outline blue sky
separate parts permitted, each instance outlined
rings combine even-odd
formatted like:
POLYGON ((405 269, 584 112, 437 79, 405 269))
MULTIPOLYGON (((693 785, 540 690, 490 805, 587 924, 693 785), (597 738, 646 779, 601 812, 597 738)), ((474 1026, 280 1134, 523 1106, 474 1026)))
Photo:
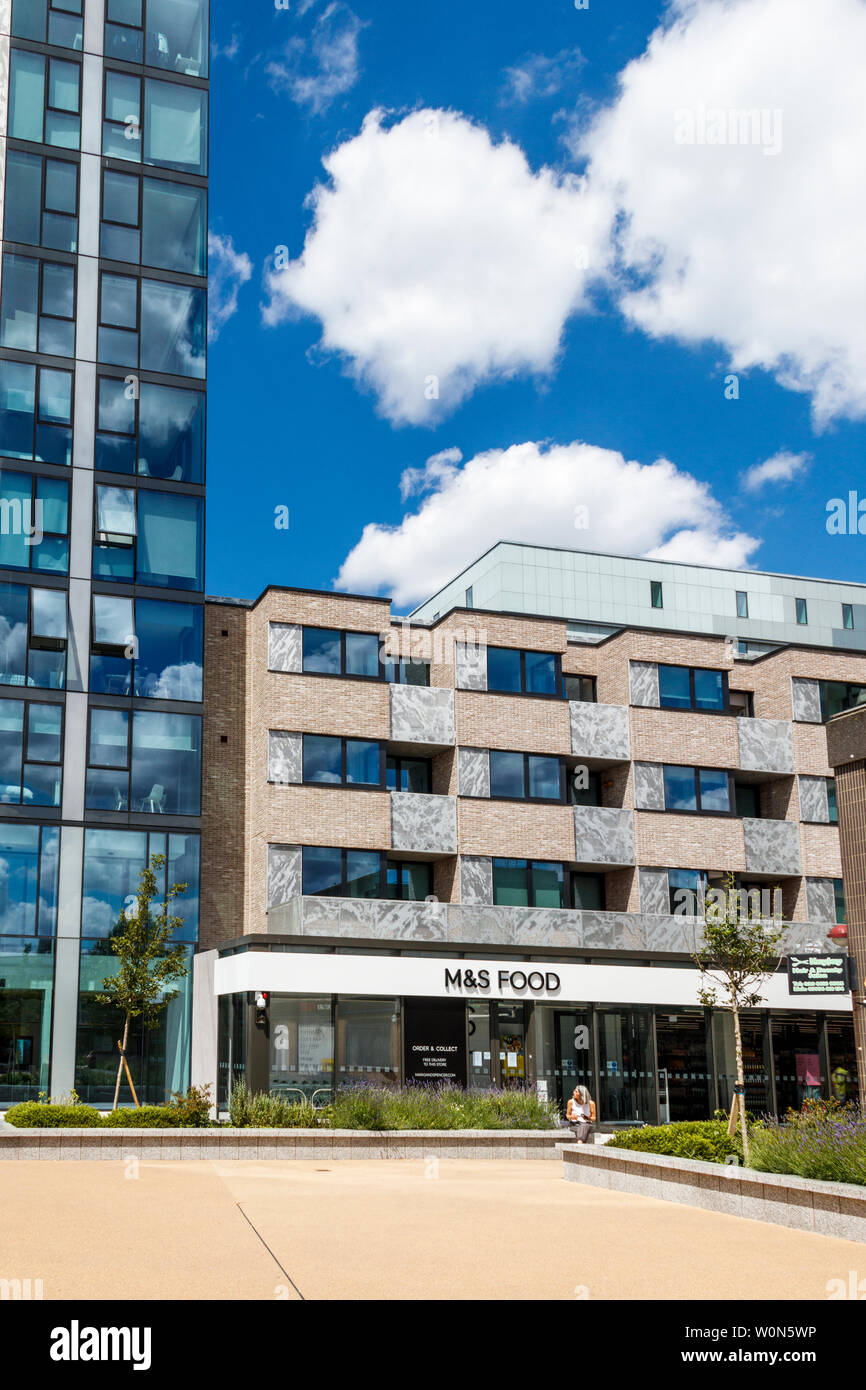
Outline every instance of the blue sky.
POLYGON ((398 611, 437 587, 498 537, 862 580, 862 537, 827 534, 826 502, 857 488, 866 430, 866 306, 862 260, 862 74, 866 53, 864 0, 824 0, 820 36, 811 0, 677 0, 679 12, 647 0, 595 0, 579 11, 570 0, 407 4, 389 0, 293 0, 289 10, 215 0, 212 9, 211 183, 212 289, 218 331, 209 352, 208 593, 253 597, 268 583, 393 593, 398 611), (737 127, 727 116, 746 109, 767 118, 737 127), (278 507, 289 508, 288 530, 273 524, 278 507), (738 397, 725 399, 729 373, 738 376, 738 397))

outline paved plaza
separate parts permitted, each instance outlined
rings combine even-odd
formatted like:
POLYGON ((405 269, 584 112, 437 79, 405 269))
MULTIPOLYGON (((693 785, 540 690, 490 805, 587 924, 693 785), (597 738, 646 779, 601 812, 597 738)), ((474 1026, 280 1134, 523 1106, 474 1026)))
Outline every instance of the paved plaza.
POLYGON ((0 1177, 0 1279, 41 1279, 44 1299, 543 1299, 826 1299, 829 1279, 844 1279, 866 1265, 863 1245, 645 1198, 564 1182, 559 1161, 308 1161, 58 1162, 24 1160, 3 1164, 0 1177))

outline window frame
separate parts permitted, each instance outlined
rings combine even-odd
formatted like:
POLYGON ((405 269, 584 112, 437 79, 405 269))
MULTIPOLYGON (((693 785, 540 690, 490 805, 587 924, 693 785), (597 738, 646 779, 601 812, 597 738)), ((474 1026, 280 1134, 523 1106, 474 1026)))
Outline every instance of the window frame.
POLYGON ((795 624, 798 626, 808 626, 808 602, 806 598, 802 597, 795 597, 795 624))
POLYGON ((561 869, 562 893, 563 900, 560 909, 545 908, 545 910, 568 910, 571 906, 570 875, 569 867, 567 861, 545 861, 517 856, 493 856, 492 863, 493 906, 514 907, 521 905, 502 903, 498 903, 496 897, 496 864, 505 865, 522 866, 526 876, 525 880, 527 899, 526 907, 537 909, 545 906, 536 904, 533 872, 536 866, 545 866, 553 865, 561 869))
POLYGON ((597 676, 566 672, 562 672, 561 676, 563 697, 570 703, 598 703, 597 688, 597 676), (587 699, 582 696, 575 697, 568 694, 568 681, 589 682, 592 693, 591 699, 587 699))
MULTIPOLYGON (((69 626, 68 592, 66 588, 36 583, 28 584, 2 580, 0 585, 7 582, 10 588, 23 590, 26 597, 27 611, 25 657, 24 670, 20 684, 16 681, 0 683, 0 692, 7 689, 48 690, 65 691, 66 687, 69 626), (34 595, 46 591, 63 596, 65 607, 65 634, 62 638, 34 633, 34 595), (35 683, 31 674, 31 654, 39 651, 51 651, 63 653, 59 685, 43 685, 35 683)), ((3 598, 2 587, 0 587, 0 604, 3 598)))
POLYGON ((842 626, 843 630, 854 630, 854 605, 851 603, 841 603, 842 611, 842 626), (850 616, 850 623, 848 620, 850 616))
MULTIPOLYGON (((142 171, 149 169, 165 169, 203 181, 208 179, 210 122, 209 87, 207 81, 187 79, 191 74, 181 76, 168 69, 148 67, 145 73, 112 66, 117 60, 106 55, 103 69, 102 100, 100 112, 100 157, 129 165, 142 171), (174 162, 151 161, 145 160, 145 147, 147 136, 147 84, 157 82, 170 86, 174 85, 200 94, 205 129, 200 132, 200 158, 198 168, 174 162), (139 83, 136 135, 126 143, 136 145, 139 152, 137 158, 127 158, 110 147, 106 148, 105 127, 121 131, 130 128, 126 122, 107 115, 107 95, 111 76, 128 78, 139 83)), ((79 82, 79 109, 81 104, 79 82)))
MULTIPOLYGON (((10 155, 21 155, 29 159, 38 159, 40 163, 39 242, 22 242, 8 236, 5 225, 6 217, 4 210, 4 237, 8 245, 19 246, 34 246, 47 251, 77 256, 80 203, 80 164, 78 160, 66 158, 56 153, 44 154, 11 146, 8 151, 4 180, 4 209, 9 207, 9 185, 10 155), (47 206, 47 165, 51 160, 69 166, 75 173, 75 214, 61 212, 47 206), (69 218, 75 223, 74 248, 50 246, 45 242, 44 221, 45 215, 69 218)), ((52 151, 62 150, 66 147, 49 146, 52 151)))
POLYGON ((565 759, 559 755, 531 753, 518 750, 489 749, 488 754, 490 761, 490 782, 491 790, 489 799, 498 800, 527 802, 550 805, 560 805, 565 803, 567 793, 565 759), (512 796, 493 792, 493 767, 492 760, 497 753, 512 757, 517 755, 523 759, 523 794, 512 796), (544 758, 558 764, 559 795, 555 798, 531 796, 529 791, 530 783, 529 762, 530 758, 544 758))
POLYGON ((665 785, 665 802, 664 813, 697 816, 713 816, 733 819, 737 818, 736 799, 735 774, 729 769, 696 765, 661 764, 664 782, 665 772, 669 769, 679 771, 692 771, 694 779, 695 808, 668 807, 667 802, 667 789, 665 785), (714 809, 703 809, 702 804, 700 782, 700 776, 702 772, 725 775, 727 782, 729 810, 725 811, 714 809))
POLYGON ((368 900, 377 901, 387 898, 386 851, 373 849, 365 850, 358 850, 353 847, 310 845, 302 845, 301 850, 301 896, 350 898, 348 891, 349 880, 347 872, 348 853, 360 853, 377 854, 379 858, 379 892, 377 898, 368 900), (340 855, 341 871, 340 892, 324 894, 306 894, 305 887, 304 851, 312 849, 325 849, 340 855))
MULTIPOLYGON (((6 473, 30 480, 30 518, 32 523, 35 516, 40 481, 46 481, 65 484, 66 490, 66 504, 67 530, 63 533, 46 530, 42 531, 42 540, 66 541, 66 558, 64 567, 50 566, 38 566, 32 563, 25 566, 14 565, 7 562, 2 562, 2 569, 24 574, 30 573, 39 575, 52 574, 68 576, 70 563, 71 517, 71 494, 70 479, 53 475, 33 472, 21 472, 13 467, 7 467, 0 462, 0 500, 3 500, 3 480, 6 473)), ((37 547, 33 545, 28 548, 31 558, 37 547)))
MULTIPOLYGON (((142 660, 139 636, 139 604, 170 603, 180 609, 192 609, 198 612, 203 606, 190 598, 185 600, 158 598, 148 595, 137 595, 104 592, 100 589, 91 594, 90 613, 90 642, 88 656, 89 690, 97 698, 115 696, 119 694, 121 698, 155 702, 155 707, 161 707, 163 699, 190 704, 202 705, 203 691, 197 700, 184 695, 173 694, 163 697, 141 694, 136 689, 138 677, 138 665, 142 660), (131 605, 133 631, 128 636, 130 640, 123 645, 97 641, 95 637, 96 627, 96 599, 120 600, 131 605), (131 644, 134 654, 131 658, 123 657, 129 668, 129 688, 120 692, 97 689, 93 674, 92 662, 94 658, 107 658, 118 659, 131 644)), ((197 663, 203 679, 204 653, 204 618, 200 619, 202 644, 197 663)))
MULTIPOLYGON (((75 360, 77 343, 77 313, 78 301, 77 266, 74 259, 57 260, 52 257, 63 253, 54 253, 50 256, 25 254, 18 251, 4 250, 2 258, 3 271, 2 280, 5 295, 6 275, 6 263, 11 258, 33 262, 38 266, 35 315, 36 321, 36 348, 22 348, 13 344, 0 344, 8 352, 23 352, 65 363, 75 360), (46 266, 53 267, 62 266, 71 272, 72 282, 72 310, 68 316, 44 311, 43 304, 46 266), (41 345, 42 327, 43 320, 72 325, 71 352, 63 354, 46 352, 41 345)), ((0 299, 0 316, 2 316, 2 299, 0 299)), ((35 252, 43 248, 32 248, 35 252)), ((0 329, 2 329, 2 318, 0 318, 0 329)))
MULTIPOLYGON (((65 706, 62 700, 51 701, 28 695, 17 696, 0 693, 0 700, 14 701, 23 707, 19 768, 19 798, 17 802, 11 799, 3 800, 0 804, 26 807, 29 813, 41 814, 52 809, 60 813, 63 791, 63 770, 65 746, 65 706), (60 721, 60 742, 59 757, 55 759, 37 758, 28 754, 30 709, 38 705, 59 709, 60 721), (36 764, 40 767, 57 769, 58 798, 56 802, 26 802, 23 797, 26 767, 36 764)), ((12 690, 18 687, 0 687, 1 691, 12 690)))
POLYGON ((389 901, 419 902, 423 903, 435 898, 434 889, 434 862, 426 860, 387 859, 385 869, 385 891, 389 901), (421 866, 427 869, 429 892, 420 898, 407 897, 402 891, 402 876, 404 868, 409 867, 416 868, 421 866), (392 869, 396 871, 398 892, 392 897, 389 892, 388 874, 392 869))
MULTIPOLYGON (((83 45, 84 8, 83 0, 79 0, 79 9, 75 9, 68 4, 62 5, 57 4, 52 0, 47 0, 45 11, 45 21, 44 30, 41 38, 36 40, 28 40, 22 36, 11 34, 15 38, 21 38, 23 42, 38 42, 70 52, 78 52, 82 51, 63 44, 58 44, 49 38, 51 16, 52 12, 74 16, 81 19, 82 29, 82 47, 83 45)), ((13 31, 15 0, 10 7, 10 33, 13 31)))
POLYGON ((687 671, 689 678, 689 696, 690 702, 688 710, 676 705, 662 704, 661 689, 659 695, 659 708, 672 712, 718 715, 730 715, 730 705, 729 679, 727 670, 720 668, 709 668, 689 666, 681 666, 670 663, 658 663, 659 680, 661 684, 661 670, 687 671), (722 677, 722 691, 723 703, 721 709, 705 708, 699 707, 696 703, 696 685, 695 676, 696 672, 709 672, 722 677))
POLYGON ((301 674, 328 679, 346 679, 359 680, 370 683, 376 682, 380 683, 385 681, 384 672, 385 664, 382 660, 383 641, 381 633, 349 629, 342 629, 320 627, 310 624, 302 624, 301 629, 301 674), (314 632, 327 632, 340 635, 340 672, 331 672, 308 670, 304 668, 304 635, 307 631, 314 632), (367 675, 346 671, 346 635, 375 637, 378 645, 378 669, 376 675, 367 675))
POLYGON ((655 580, 650 580, 650 604, 652 609, 659 610, 664 609, 663 588, 663 581, 655 580))
POLYGON ((562 654, 558 652, 543 651, 533 648, 525 648, 503 647, 491 644, 485 649, 485 674, 487 678, 487 693, 551 700, 561 699, 563 695, 562 662, 562 654), (519 656, 520 690, 505 690, 489 685, 489 651, 501 651, 516 652, 519 656), (526 678, 526 656, 542 656, 552 658, 554 662, 555 690, 549 693, 528 690, 526 678))
MULTIPOLYGON (((163 67, 145 62, 148 55, 146 40, 150 30, 148 24, 148 0, 141 0, 141 23, 137 26, 126 21, 109 18, 109 3, 105 4, 104 21, 104 51, 106 58, 112 61, 130 62, 148 69, 148 71, 162 73, 175 73, 178 69, 170 67, 163 67), (140 57, 127 57, 109 52, 109 29, 122 29, 141 36, 140 57)), ((183 73, 178 75, 196 78, 201 81, 205 81, 209 78, 210 58, 210 19, 208 5, 203 6, 204 23, 202 72, 196 73, 183 73)))
POLYGON ((186 384, 199 378, 171 378, 171 382, 150 380, 150 374, 140 372, 135 368, 125 368, 116 364, 97 364, 95 418, 95 447, 94 472, 99 475, 109 475, 113 478, 145 479, 157 484, 171 488, 178 484, 199 488, 204 487, 207 440, 207 390, 186 384), (167 478, 143 469, 141 461, 142 438, 141 433, 141 406, 142 396, 148 387, 164 390, 182 392, 197 398, 201 409, 201 455, 196 464, 197 477, 167 478), (102 382, 111 382, 128 387, 130 374, 135 374, 137 386, 131 399, 133 407, 133 432, 99 427, 102 382), (134 463, 132 470, 110 469, 98 455, 100 437, 130 441, 134 447, 134 463), (175 380, 186 383, 174 385, 175 380), (114 375, 115 371, 126 375, 114 375))
POLYGON ((96 814, 113 814, 126 817, 150 816, 184 819, 200 819, 202 805, 203 757, 203 715, 190 712, 162 711, 146 706, 132 706, 127 702, 108 705, 99 703, 100 696, 88 704, 86 736, 85 783, 85 809, 96 814), (131 808, 132 778, 134 774, 134 728, 136 716, 163 712, 181 718, 197 720, 199 729, 198 748, 198 770, 197 797, 198 811, 149 811, 131 808), (97 711, 108 711, 126 716, 126 766, 90 763, 93 714, 97 711), (117 776, 122 792, 125 784, 125 806, 118 808, 93 807, 88 804, 87 787, 88 773, 92 771, 108 771, 117 776))
POLYGON ((74 412, 75 372, 72 366, 50 366, 45 363, 30 361, 8 355, 8 350, 0 350, 0 363, 10 363, 15 366, 31 370, 34 374, 33 379, 34 404, 32 420, 32 452, 24 457, 0 451, 0 457, 13 465, 17 463, 47 463, 60 468, 71 468, 74 443, 74 412), (41 382, 43 372, 64 374, 69 377, 69 419, 65 424, 52 419, 42 419, 40 415, 42 392, 41 382), (37 445, 40 429, 45 429, 59 433, 68 432, 68 463, 58 463, 53 459, 44 459, 37 457, 37 445))
POLYGON ((306 732, 301 734, 301 786, 328 787, 342 790, 381 791, 385 789, 385 745, 382 740, 360 738, 353 736, 325 735, 306 732), (340 744, 340 782, 331 782, 306 778, 306 742, 307 738, 328 738, 340 744), (379 780, 375 784, 347 781, 348 755, 348 743, 360 743, 375 744, 378 750, 379 780))
POLYGON ((415 795, 432 795, 432 759, 419 756, 390 754, 386 750, 385 761, 385 790, 415 795), (403 788, 399 784, 404 763, 419 763, 426 767, 428 788, 423 792, 412 792, 410 788, 403 788), (388 784, 388 775, 393 764, 398 785, 392 788, 388 784))
POLYGON ((738 619, 749 620, 749 598, 748 591, 735 591, 736 597, 736 615, 738 619))
POLYGON ((14 140, 24 140, 43 145, 50 149, 65 149, 80 152, 81 141, 82 91, 83 65, 81 59, 73 56, 80 51, 72 49, 62 49, 62 55, 57 52, 45 52, 30 47, 28 41, 12 39, 10 43, 9 58, 10 114, 11 118, 11 87, 13 60, 15 53, 25 53, 42 60, 43 67, 42 80, 43 90, 41 136, 38 142, 29 141, 29 137, 14 134, 7 125, 7 138, 14 140), (75 66, 78 72, 77 91, 77 106, 74 112, 65 108, 52 106, 50 102, 51 63, 65 63, 75 66), (63 117, 75 117, 77 124, 77 137, 74 144, 59 144, 46 139, 49 113, 53 113, 63 117))

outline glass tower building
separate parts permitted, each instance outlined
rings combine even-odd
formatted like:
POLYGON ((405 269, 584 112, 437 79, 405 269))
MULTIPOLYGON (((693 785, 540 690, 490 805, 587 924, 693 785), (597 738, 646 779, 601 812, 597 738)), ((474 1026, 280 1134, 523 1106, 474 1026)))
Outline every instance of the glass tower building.
MULTIPOLYGON (((0 1104, 73 1089, 93 1104, 112 1102, 121 1021, 95 998, 115 964, 107 938, 136 893, 140 871, 153 854, 165 855, 167 880, 189 884, 179 904, 190 954, 197 938, 201 769, 207 230, 208 0, 0 0, 0 856, 0 1104)), ((129 1055, 141 1099, 157 1101, 188 1083, 190 1010, 188 979, 154 1031, 134 1031, 129 1055)))

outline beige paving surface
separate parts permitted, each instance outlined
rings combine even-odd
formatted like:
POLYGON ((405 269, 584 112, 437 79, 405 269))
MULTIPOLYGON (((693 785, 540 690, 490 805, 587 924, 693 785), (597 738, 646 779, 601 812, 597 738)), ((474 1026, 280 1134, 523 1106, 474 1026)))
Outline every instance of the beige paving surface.
POLYGON ((827 1281, 866 1268, 866 1246, 564 1181, 556 1161, 310 1161, 143 1162, 136 1166, 110 1162, 15 1161, 0 1166, 0 1278, 42 1278, 45 1298, 260 1299, 314 1299, 631 1299, 773 1298, 825 1300, 827 1281))

